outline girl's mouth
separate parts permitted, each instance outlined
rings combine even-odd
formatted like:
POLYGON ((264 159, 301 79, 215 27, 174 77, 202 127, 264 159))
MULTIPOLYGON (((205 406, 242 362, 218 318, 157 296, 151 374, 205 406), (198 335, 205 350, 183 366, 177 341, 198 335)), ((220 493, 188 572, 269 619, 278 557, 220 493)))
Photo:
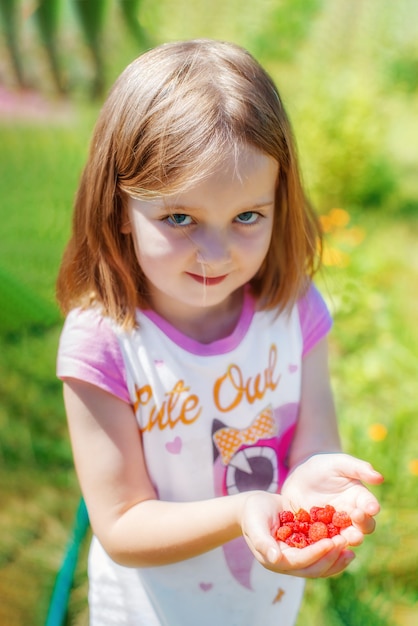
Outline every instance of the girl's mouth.
POLYGON ((215 277, 208 277, 191 273, 187 272, 186 272, 188 276, 189 276, 195 280, 195 281, 205 285, 211 286, 212 285, 216 285, 222 282, 227 276, 228 275, 224 275, 215 277))

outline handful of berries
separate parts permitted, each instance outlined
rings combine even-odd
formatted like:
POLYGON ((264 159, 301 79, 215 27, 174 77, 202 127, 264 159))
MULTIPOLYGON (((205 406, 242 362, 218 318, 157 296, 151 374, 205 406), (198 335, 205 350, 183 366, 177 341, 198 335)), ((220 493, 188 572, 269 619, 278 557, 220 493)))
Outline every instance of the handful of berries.
POLYGON ((339 534, 343 528, 349 527, 352 523, 350 516, 344 511, 337 512, 331 504, 324 507, 313 506, 309 512, 301 508, 295 513, 287 510, 279 513, 276 525, 273 530, 273 535, 278 541, 282 541, 291 547, 302 548, 312 544, 324 538, 331 538, 339 534))

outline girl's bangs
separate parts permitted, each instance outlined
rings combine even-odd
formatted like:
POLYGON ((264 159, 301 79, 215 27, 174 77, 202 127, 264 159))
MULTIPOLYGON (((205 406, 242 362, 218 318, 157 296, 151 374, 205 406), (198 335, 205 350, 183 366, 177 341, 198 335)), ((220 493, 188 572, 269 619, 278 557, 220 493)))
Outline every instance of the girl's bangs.
POLYGON ((226 161, 231 154, 239 155, 240 146, 247 142, 238 139, 226 141, 225 138, 213 136, 210 140, 202 141, 200 146, 195 142, 190 142, 190 136, 183 143, 178 140, 174 150, 170 145, 156 151, 155 156, 147 168, 139 167, 130 178, 119 182, 119 188, 130 197, 142 200, 150 200, 159 198, 163 196, 171 196, 185 192, 209 177, 219 167, 226 161), (159 156, 160 152, 164 152, 164 157, 159 156))

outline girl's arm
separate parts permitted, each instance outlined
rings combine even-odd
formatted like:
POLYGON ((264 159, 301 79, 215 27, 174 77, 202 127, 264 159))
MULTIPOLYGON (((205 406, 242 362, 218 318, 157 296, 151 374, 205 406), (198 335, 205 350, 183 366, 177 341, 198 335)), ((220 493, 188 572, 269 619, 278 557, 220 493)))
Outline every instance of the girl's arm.
POLYGON ((139 430, 131 407, 119 399, 92 385, 73 379, 67 379, 64 385, 64 395, 76 469, 94 532, 109 555, 120 564, 134 567, 162 565, 193 557, 219 546, 236 537, 243 535, 256 558, 267 568, 299 576, 314 577, 338 573, 348 564, 347 556, 344 552, 345 542, 342 537, 326 540, 302 550, 281 548, 270 533, 282 505, 281 495, 255 491, 196 502, 179 503, 159 501, 147 472, 139 430))
POLYGON ((64 396, 76 470, 88 510, 93 531, 111 557, 121 564, 139 566, 155 565, 177 561, 191 557, 220 545, 240 534, 239 516, 245 497, 222 498, 194 503, 171 503, 159 501, 146 469, 139 429, 130 405, 92 385, 76 380, 67 380, 64 385, 64 396))
POLYGON ((327 338, 322 338, 303 360, 302 369, 302 384, 300 410, 296 432, 289 455, 289 467, 293 468, 314 454, 330 452, 341 452, 341 446, 328 366, 328 345, 327 338))
POLYGON ((290 474, 283 487, 282 493, 288 506, 296 509, 300 507, 321 506, 330 503, 340 510, 346 510, 352 517, 355 526, 346 530, 345 535, 352 546, 362 542, 363 534, 373 532, 375 525, 373 517, 379 512, 379 505, 374 495, 362 483, 378 484, 384 480, 381 474, 375 471, 369 463, 341 453, 341 448, 328 368, 328 353, 327 342, 324 338, 308 354, 303 361, 301 404, 299 420, 289 456, 290 474))

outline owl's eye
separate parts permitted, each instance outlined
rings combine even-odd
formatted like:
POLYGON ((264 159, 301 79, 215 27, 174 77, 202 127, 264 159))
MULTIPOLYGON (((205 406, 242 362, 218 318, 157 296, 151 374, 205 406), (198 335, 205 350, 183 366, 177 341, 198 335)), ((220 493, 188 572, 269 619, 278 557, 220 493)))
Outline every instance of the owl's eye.
POLYGON ((277 463, 277 455, 275 450, 268 446, 256 446, 240 449, 234 456, 229 463, 226 470, 226 490, 229 495, 254 490, 262 490, 277 493, 279 485, 279 473, 277 463))

